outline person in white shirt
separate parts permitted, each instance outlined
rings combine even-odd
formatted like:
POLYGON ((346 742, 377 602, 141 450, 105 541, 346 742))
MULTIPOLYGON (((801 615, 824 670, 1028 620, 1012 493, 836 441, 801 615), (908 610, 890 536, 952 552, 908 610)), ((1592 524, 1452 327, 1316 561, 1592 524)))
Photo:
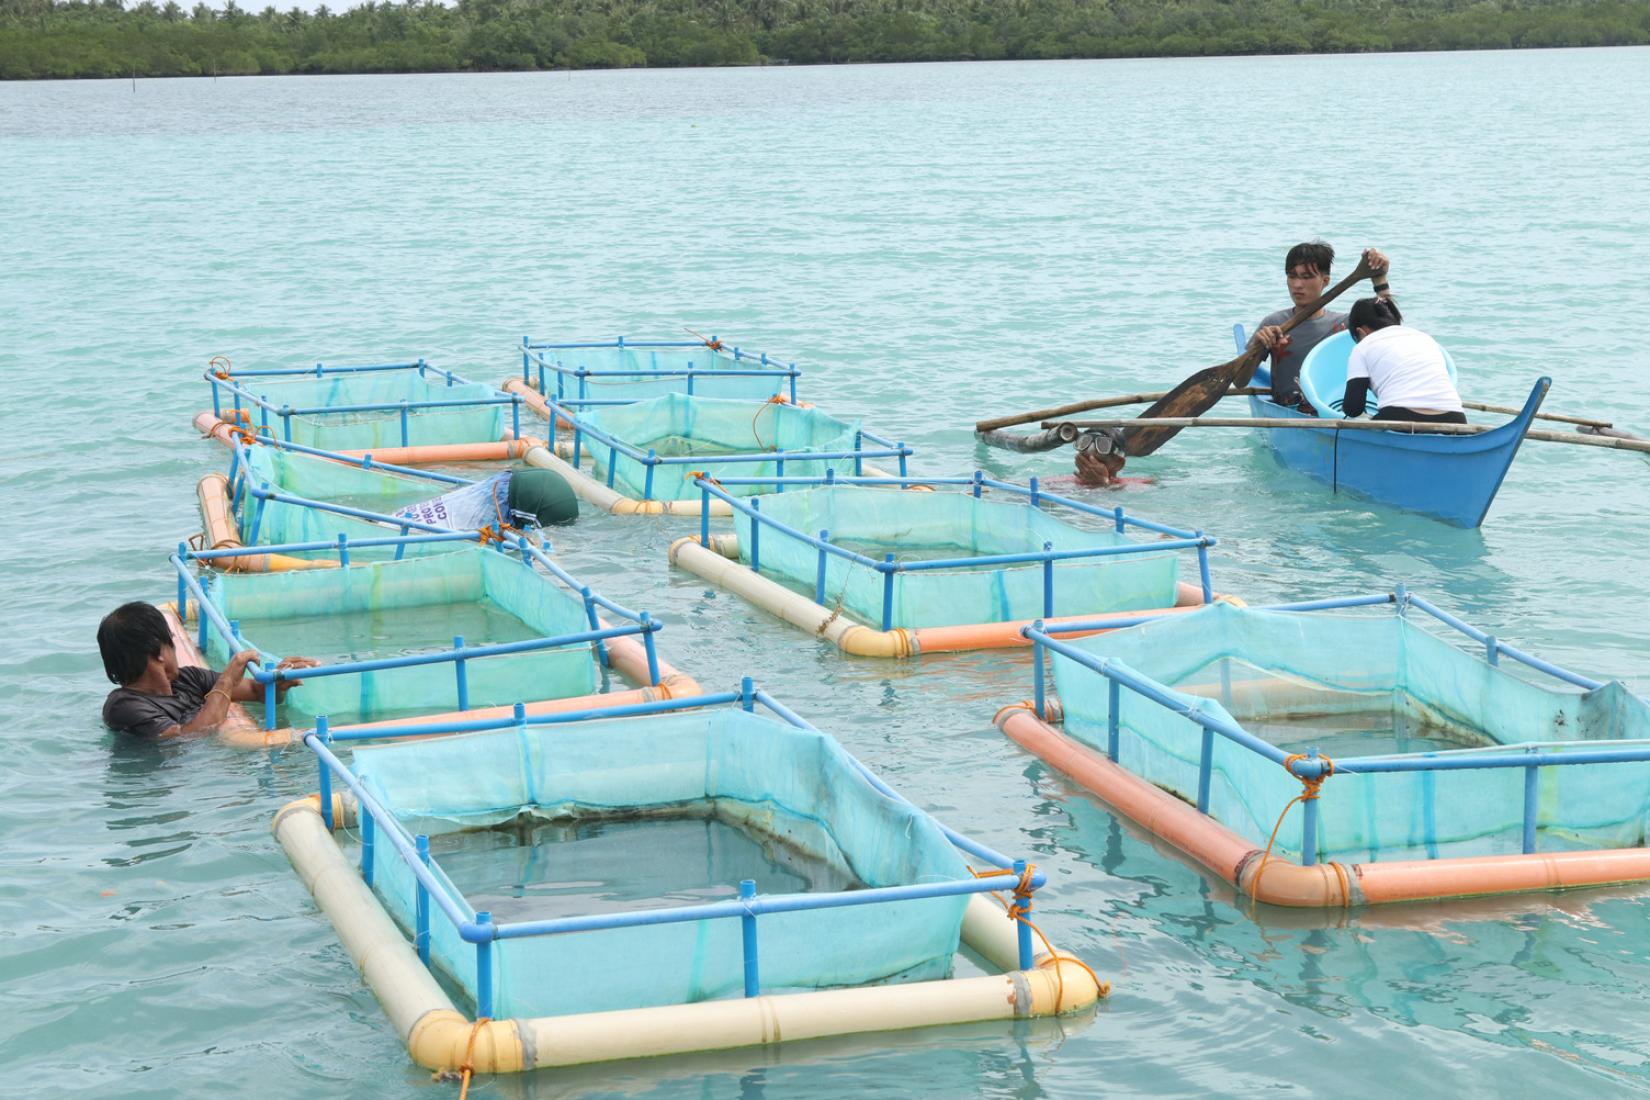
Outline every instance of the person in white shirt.
POLYGON ((1395 302, 1369 297, 1354 303, 1345 322, 1356 343, 1348 362, 1347 381, 1341 410, 1349 418, 1364 414, 1372 390, 1380 404, 1373 420, 1466 424, 1461 398, 1449 376, 1443 349, 1428 334, 1404 325, 1395 302))

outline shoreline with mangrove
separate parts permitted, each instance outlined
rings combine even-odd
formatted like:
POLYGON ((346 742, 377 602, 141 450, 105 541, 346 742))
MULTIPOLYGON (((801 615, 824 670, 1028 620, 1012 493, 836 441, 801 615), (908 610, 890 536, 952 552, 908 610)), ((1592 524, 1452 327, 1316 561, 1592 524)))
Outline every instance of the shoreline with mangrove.
POLYGON ((344 11, 265 8, 254 13, 229 0, 223 9, 149 0, 0 0, 0 80, 525 71, 1011 60, 1054 60, 1360 53, 1397 53, 1650 45, 1650 6, 1609 1, 1510 0, 1464 5, 1455 0, 1404 0, 1376 11, 1345 0, 1300 5, 1277 0, 1195 0, 1169 8, 1137 0, 1036 0, 999 5, 985 0, 611 0, 598 8, 578 0, 462 0, 451 6, 424 0, 400 5, 370 0, 344 11))

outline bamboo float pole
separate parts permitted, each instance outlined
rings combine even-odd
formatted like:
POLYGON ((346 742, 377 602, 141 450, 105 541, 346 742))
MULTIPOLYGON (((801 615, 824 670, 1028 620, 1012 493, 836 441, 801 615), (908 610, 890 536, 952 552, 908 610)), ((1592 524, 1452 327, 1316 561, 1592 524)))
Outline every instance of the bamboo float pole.
MULTIPOLYGON (((1300 420, 1281 420, 1262 418, 1191 417, 1187 418, 1138 418, 1064 422, 1081 429, 1131 426, 1187 428, 1199 427, 1246 428, 1333 431, 1388 431, 1404 433, 1473 435, 1492 430, 1499 425, 1461 425, 1445 423, 1304 418, 1300 420)), ((1525 433, 1527 439, 1576 445, 1608 448, 1650 454, 1650 441, 1534 430, 1525 433)), ((1057 426, 1062 421, 1046 421, 1040 426, 1046 429, 1057 426)))
MULTIPOLYGON (((1004 427, 1071 416, 1075 413, 1159 401, 1168 396, 1168 391, 1155 394, 1124 394, 1118 397, 1097 397, 1092 401, 1083 401, 1033 412, 1021 412, 972 425, 975 432, 990 432, 1004 427)), ((1563 412, 1536 412, 1537 421, 1552 421, 1558 424, 1578 424, 1582 427, 1616 427, 1613 421, 1595 421, 1583 416, 1564 416, 1563 412)), ((1477 412, 1499 412, 1505 416, 1518 416, 1523 409, 1478 401, 1462 401, 1462 406, 1477 412)), ((1244 386, 1229 390, 1220 397, 1246 397, 1252 394, 1269 394, 1273 392, 1263 386, 1244 386)))
MULTIPOLYGON (((1594 428, 1610 428, 1614 426, 1612 422, 1545 412, 1537 412, 1534 418, 1594 428)), ((1503 406, 1471 401, 1463 401, 1464 408, 1477 411, 1516 416, 1522 413, 1522 408, 1503 406)))
MULTIPOLYGON (((1053 408, 977 422, 974 431, 983 433, 1032 421, 1066 417, 1081 412, 1157 401, 1167 396, 1166 392, 1140 393, 1092 400, 1053 408)), ((1613 422, 1538 411, 1534 418, 1600 429, 1614 428, 1613 422)), ((1463 406, 1470 410, 1514 416, 1519 415, 1523 409, 1477 402, 1464 401, 1463 406)), ((1263 387, 1245 387, 1231 389, 1221 397, 1245 396, 1270 394, 1270 390, 1263 387)))

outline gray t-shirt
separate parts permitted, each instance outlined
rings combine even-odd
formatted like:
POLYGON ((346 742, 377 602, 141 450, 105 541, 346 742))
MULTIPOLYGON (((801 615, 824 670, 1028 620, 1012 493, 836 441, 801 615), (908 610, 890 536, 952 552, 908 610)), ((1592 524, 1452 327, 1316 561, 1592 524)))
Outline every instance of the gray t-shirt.
POLYGON ((155 737, 170 727, 187 723, 204 705, 206 695, 216 683, 218 675, 205 667, 182 667, 172 684, 173 695, 156 695, 121 687, 110 692, 103 707, 103 719, 108 726, 117 731, 141 737, 155 737))
MULTIPOLYGON (((1309 353, 1324 339, 1345 327, 1347 314, 1325 310, 1320 316, 1302 322, 1290 332, 1291 342, 1287 352, 1281 357, 1273 356, 1270 369, 1273 400, 1280 404, 1293 406, 1300 401, 1299 378, 1301 367, 1309 353)), ((1294 313, 1295 309, 1286 309, 1271 313, 1262 318, 1257 328, 1284 324, 1294 313)))

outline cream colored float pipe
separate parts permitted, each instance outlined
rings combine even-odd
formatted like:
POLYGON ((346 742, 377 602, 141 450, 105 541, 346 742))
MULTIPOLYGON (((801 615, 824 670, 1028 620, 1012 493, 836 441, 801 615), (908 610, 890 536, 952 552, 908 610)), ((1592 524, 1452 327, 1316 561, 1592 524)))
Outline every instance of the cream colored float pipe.
MULTIPOLYGON (((1046 959, 1033 969, 992 976, 792 994, 531 1019, 493 1020, 478 1027, 458 1012, 332 838, 313 796, 290 803, 276 815, 271 829, 405 1043, 414 1062, 432 1070, 452 1069, 467 1061, 479 1073, 498 1073, 938 1025, 1044 1016, 1078 1011, 1093 1005, 1102 993, 1087 970, 1074 963, 1046 959)), ((1001 936, 988 932, 984 943, 969 945, 993 962, 1002 949, 1001 936)), ((350 806, 334 817, 346 822, 350 806)), ((972 924, 965 918, 965 939, 972 924)))
MULTIPOLYGON (((670 561, 800 628, 832 642, 848 654, 899 659, 917 654, 1028 646, 1029 642, 1018 633, 1030 620, 951 627, 876 629, 856 622, 738 563, 738 544, 736 535, 713 535, 710 550, 701 545, 696 535, 674 540, 669 551, 670 561)), ((1181 583, 1177 607, 1137 612, 1120 612, 1103 617, 1119 619, 1137 615, 1143 618, 1196 609, 1201 603, 1201 590, 1181 583)), ((1046 619, 1049 624, 1095 619, 1099 613, 1046 619)))

